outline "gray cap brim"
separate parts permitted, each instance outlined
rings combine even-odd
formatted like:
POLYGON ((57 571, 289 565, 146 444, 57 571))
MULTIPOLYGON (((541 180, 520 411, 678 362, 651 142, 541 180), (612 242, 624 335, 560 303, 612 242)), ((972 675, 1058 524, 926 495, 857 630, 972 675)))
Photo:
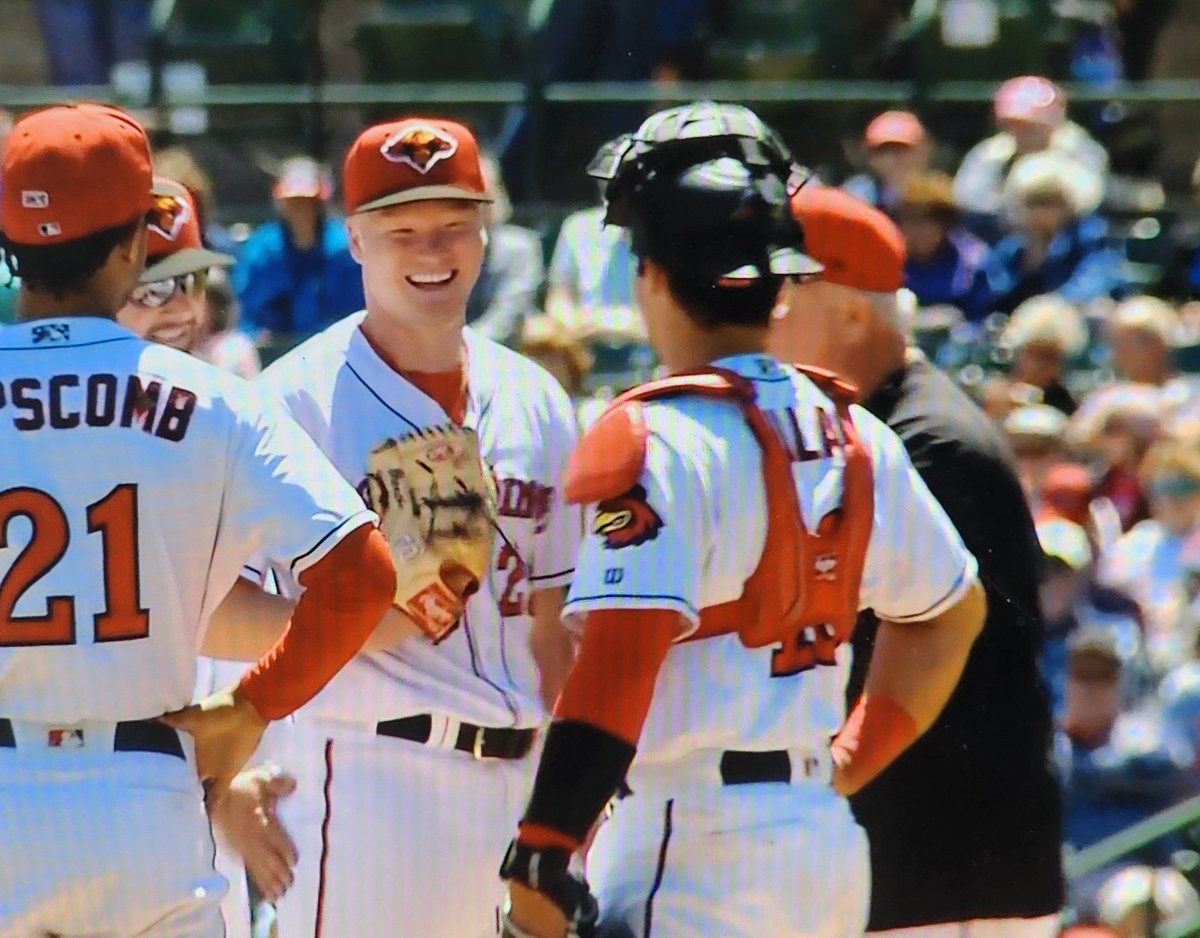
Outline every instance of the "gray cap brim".
POLYGON ((495 201, 492 196, 457 186, 435 185, 412 188, 390 194, 360 205, 354 211, 354 215, 396 205, 422 201, 442 199, 462 200, 483 203, 491 203, 495 201))
POLYGON ((231 267, 235 262, 235 257, 203 248, 186 248, 163 257, 146 268, 139 279, 139 283, 148 283, 165 280, 191 273, 197 273, 215 267, 231 267))

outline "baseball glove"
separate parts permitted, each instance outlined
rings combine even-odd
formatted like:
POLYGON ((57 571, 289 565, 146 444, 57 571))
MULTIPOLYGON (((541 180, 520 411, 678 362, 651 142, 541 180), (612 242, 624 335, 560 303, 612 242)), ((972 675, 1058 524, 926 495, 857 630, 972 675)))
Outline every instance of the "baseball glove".
POLYGON ((383 442, 368 457, 368 501, 381 519, 380 529, 389 542, 398 573, 395 605, 412 619, 435 643, 445 638, 458 624, 466 598, 475 592, 490 565, 496 522, 496 491, 494 479, 480 457, 478 439, 473 429, 454 426, 438 426, 417 431, 404 437, 383 442))

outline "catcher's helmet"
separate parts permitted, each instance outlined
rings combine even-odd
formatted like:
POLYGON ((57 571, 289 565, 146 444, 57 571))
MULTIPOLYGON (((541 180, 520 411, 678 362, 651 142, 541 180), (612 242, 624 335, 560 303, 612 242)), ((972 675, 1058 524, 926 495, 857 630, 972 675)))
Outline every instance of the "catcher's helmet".
POLYGON ((605 181, 606 222, 631 229, 634 254, 655 259, 669 268, 715 283, 752 280, 769 274, 796 275, 820 273, 821 265, 803 253, 803 234, 790 209, 790 198, 808 177, 773 131, 750 110, 741 106, 703 102, 660 111, 646 120, 635 134, 621 136, 602 147, 588 168, 589 175, 605 181))

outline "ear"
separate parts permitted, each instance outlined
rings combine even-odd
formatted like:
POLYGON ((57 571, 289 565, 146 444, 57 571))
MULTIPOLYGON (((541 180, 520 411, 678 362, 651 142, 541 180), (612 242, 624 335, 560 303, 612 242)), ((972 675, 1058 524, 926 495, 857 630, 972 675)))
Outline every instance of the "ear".
POLYGON ((356 219, 352 217, 346 219, 345 223, 348 236, 348 245, 349 251, 353 259, 361 266, 363 262, 362 255, 362 235, 356 219))

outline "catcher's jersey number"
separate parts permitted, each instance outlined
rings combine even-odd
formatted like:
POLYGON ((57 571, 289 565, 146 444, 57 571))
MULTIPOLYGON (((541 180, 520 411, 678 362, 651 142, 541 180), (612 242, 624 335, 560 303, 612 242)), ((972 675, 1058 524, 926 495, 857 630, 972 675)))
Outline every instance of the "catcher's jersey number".
MULTIPOLYGON (((48 596, 44 614, 14 615, 14 610, 22 595, 65 557, 72 538, 65 510, 53 496, 32 487, 17 487, 0 492, 0 550, 8 547, 9 529, 15 519, 23 516, 31 526, 29 541, 0 581, 0 646, 67 645, 76 642, 75 599, 71 596, 48 596)), ((112 489, 105 497, 87 507, 87 534, 101 537, 105 609, 92 618, 95 643, 141 639, 149 634, 149 612, 140 604, 137 517, 137 485, 121 484, 112 489)))

